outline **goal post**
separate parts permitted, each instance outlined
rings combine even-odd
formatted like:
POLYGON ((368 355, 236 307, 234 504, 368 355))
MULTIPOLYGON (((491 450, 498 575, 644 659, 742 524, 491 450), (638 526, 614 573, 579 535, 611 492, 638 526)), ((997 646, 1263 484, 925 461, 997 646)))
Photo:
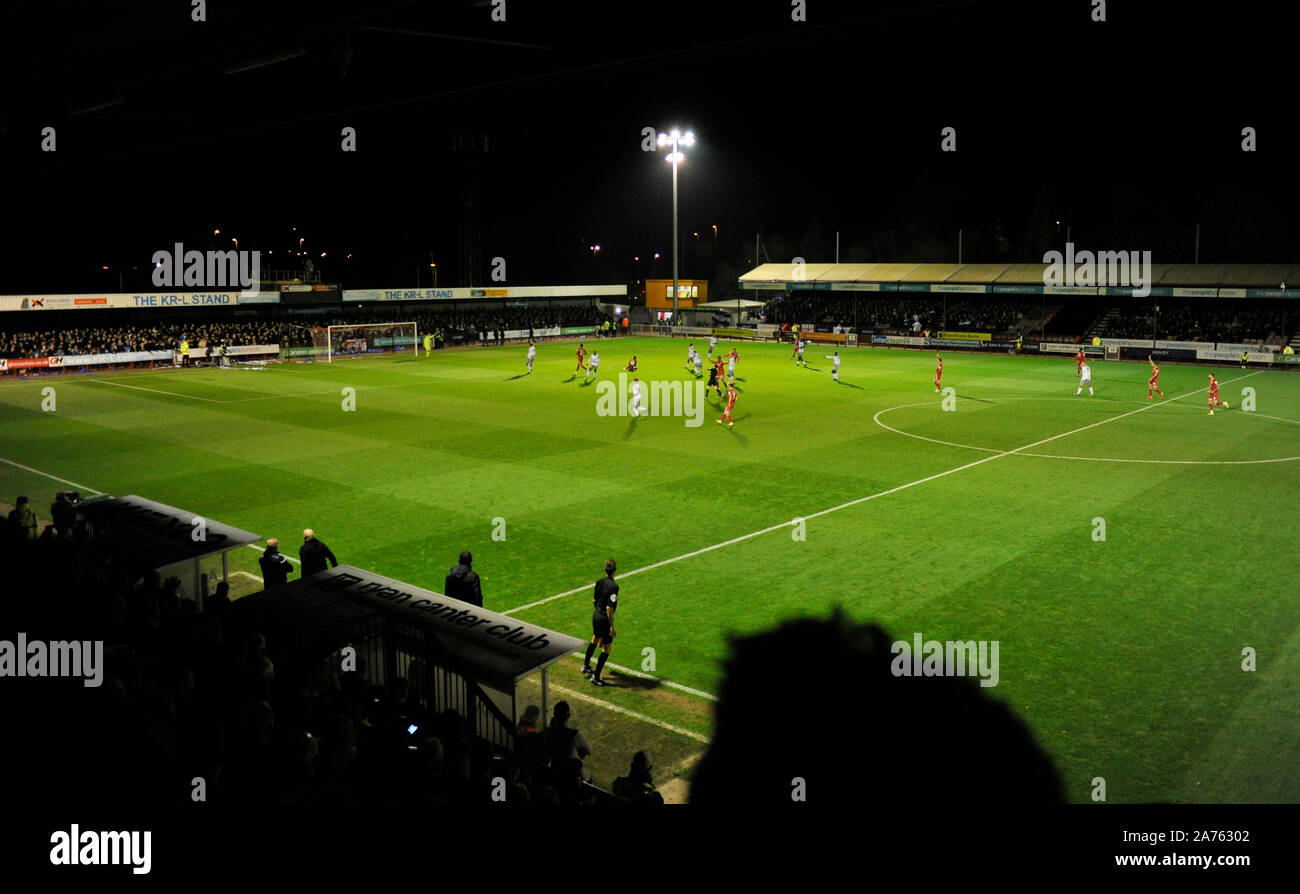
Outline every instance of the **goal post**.
POLYGON ((316 359, 331 363, 335 358, 364 356, 408 356, 418 354, 419 335, 418 326, 413 320, 406 322, 336 325, 312 328, 313 352, 316 359))

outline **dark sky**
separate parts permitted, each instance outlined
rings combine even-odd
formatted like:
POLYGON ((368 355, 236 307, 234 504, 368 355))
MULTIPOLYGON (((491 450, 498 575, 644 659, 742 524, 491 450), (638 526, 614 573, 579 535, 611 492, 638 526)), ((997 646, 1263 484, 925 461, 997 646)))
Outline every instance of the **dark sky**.
POLYGON ((699 140, 680 170, 685 275, 710 276, 721 263, 744 269, 760 230, 772 260, 833 260, 837 229, 845 260, 956 259, 956 232, 963 229, 964 260, 1036 260, 1069 229, 1079 247, 1153 251, 1154 261, 1191 261, 1198 222, 1202 261, 1298 261, 1291 27, 1265 4, 1107 3, 1107 22, 1093 22, 1088 0, 924 3, 808 1, 806 23, 795 23, 787 0, 587 3, 506 1, 506 22, 493 22, 491 2, 213 2, 205 23, 194 23, 184 3, 108 0, 88 6, 6 5, 0 42, 0 162, 4 163, 0 292, 117 290, 119 267, 128 287, 145 287, 151 254, 180 240, 191 248, 227 248, 226 235, 263 252, 264 268, 301 236, 329 278, 356 287, 429 285, 429 258, 437 260, 441 285, 465 285, 467 233, 478 233, 480 285, 492 256, 507 258, 508 283, 624 282, 653 272, 642 258, 671 249, 670 169, 660 152, 640 151, 641 127, 691 127, 699 140), (40 152, 40 128, 57 128, 57 153, 40 152), (957 152, 940 152, 940 129, 957 128, 957 152), (357 152, 339 151, 343 126, 357 128, 357 152), (1240 151, 1244 126, 1258 131, 1258 152, 1240 151))

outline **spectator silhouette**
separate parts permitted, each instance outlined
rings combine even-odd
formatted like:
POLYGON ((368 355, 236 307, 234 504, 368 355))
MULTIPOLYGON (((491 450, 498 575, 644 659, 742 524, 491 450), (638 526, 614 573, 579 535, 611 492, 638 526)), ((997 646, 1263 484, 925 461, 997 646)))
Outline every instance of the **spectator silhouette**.
POLYGON ((558 769, 565 760, 576 758, 580 763, 593 752, 591 746, 579 730, 568 725, 571 715, 570 707, 566 701, 559 701, 554 707, 551 723, 546 732, 546 750, 552 768, 558 769))
POLYGON ((540 709, 535 705, 528 705, 522 714, 516 728, 515 750, 521 761, 536 766, 543 766, 547 763, 546 740, 544 735, 538 728, 540 720, 540 709))
POLYGON ((612 787, 612 793, 636 805, 651 806, 664 804, 664 799, 654 786, 651 773, 652 767, 649 752, 642 750, 634 755, 628 775, 616 778, 612 787))
POLYGON ((304 542, 299 551, 299 556, 301 564, 301 577, 304 578, 327 569, 327 560, 333 567, 337 567, 338 563, 332 551, 321 541, 316 538, 312 529, 305 529, 303 533, 304 542))
POLYGON ((795 778, 804 779, 807 801, 862 809, 865 804, 892 805, 973 802, 985 797, 1007 804, 1053 804, 1064 802, 1062 784, 1053 765, 1019 717, 970 678, 893 676, 892 638, 877 625, 858 625, 838 610, 828 620, 798 619, 754 636, 733 638, 716 709, 715 736, 696 772, 690 791, 690 803, 734 808, 792 803, 795 778), (818 655, 818 678, 828 681, 852 681, 852 700, 868 707, 866 711, 850 710, 844 689, 836 685, 811 685, 790 672, 791 656, 818 655), (797 708, 798 723, 791 716, 774 723, 773 704, 797 708), (826 756, 852 754, 859 770, 849 773, 846 766, 826 756))
POLYGON ((483 605, 480 580, 479 576, 471 569, 472 557, 470 551, 461 551, 459 558, 460 564, 451 568, 446 576, 444 588, 444 594, 451 598, 459 600, 479 607, 483 605))
POLYGON ((291 570, 291 565, 288 559, 279 552, 279 542, 277 538, 268 538, 266 549, 258 561, 263 577, 264 589, 268 590, 286 584, 291 570))

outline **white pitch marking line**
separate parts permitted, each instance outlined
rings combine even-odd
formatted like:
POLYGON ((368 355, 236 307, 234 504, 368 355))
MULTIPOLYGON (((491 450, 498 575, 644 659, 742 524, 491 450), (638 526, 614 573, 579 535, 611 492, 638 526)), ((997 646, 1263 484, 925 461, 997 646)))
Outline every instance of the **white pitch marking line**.
POLYGON ((1194 465, 1236 465, 1271 464, 1289 462, 1300 460, 1300 456, 1294 456, 1268 459, 1216 461, 1208 460, 1163 460, 1128 458, 1089 457, 1032 453, 1024 453, 1023 456, 1038 458, 1046 458, 1064 460, 1118 463, 1194 465))
POLYGON ((611 711, 625 715, 643 721, 672 732, 692 739, 707 745, 710 739, 700 734, 665 722, 649 716, 562 686, 551 682, 550 688, 568 697, 605 708, 611 711))
MULTIPOLYGON (((679 683, 618 665, 608 661, 605 666, 627 675, 654 681, 658 683, 692 695, 713 701, 717 701, 717 696, 707 692, 689 687, 679 683)), ((581 661, 582 657, 575 653, 574 658, 581 661)))
POLYGON ((260 583, 264 583, 264 579, 262 577, 243 571, 235 571, 231 573, 231 577, 241 575, 257 581, 260 583))
POLYGON ((81 490, 86 491, 98 495, 105 493, 91 487, 32 468, 2 457, 0 457, 0 461, 7 464, 44 477, 79 488, 81 490))
POLYGON ((103 379, 88 378, 80 381, 99 383, 127 389, 139 390, 149 392, 214 403, 222 403, 222 401, 210 398, 150 388, 103 379))
MULTIPOLYGON (((1203 392, 1202 387, 1176 397, 1139 407, 1133 410, 1009 450, 996 453, 957 467, 800 517, 804 521, 835 512, 936 480, 1008 455, 1019 454, 1026 450, 1072 435, 1203 392)), ((620 579, 652 570, 792 526, 793 520, 780 523, 715 544, 622 573, 620 579)), ((542 605, 589 589, 594 586, 594 582, 502 612, 507 615, 542 605)), ((1220 383, 1225 385, 1260 373, 1256 372, 1220 383)))

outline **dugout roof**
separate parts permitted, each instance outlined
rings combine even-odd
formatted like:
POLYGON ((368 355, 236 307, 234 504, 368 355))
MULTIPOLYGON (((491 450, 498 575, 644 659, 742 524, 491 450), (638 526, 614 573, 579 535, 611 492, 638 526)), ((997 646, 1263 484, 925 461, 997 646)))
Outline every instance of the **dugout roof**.
POLYGON ((586 645, 583 640, 511 618, 425 589, 349 565, 340 566, 237 601, 242 611, 255 611, 309 634, 345 629, 346 623, 378 618, 404 622, 429 634, 455 663, 456 668, 474 677, 478 682, 504 692, 513 692, 517 681, 543 669, 586 645))
POLYGON ((262 540, 261 535, 236 528, 202 516, 198 513, 155 502, 136 495, 120 497, 94 498, 74 505, 78 512, 98 530, 110 530, 121 537, 116 547, 118 555, 130 562, 138 562, 154 568, 215 555, 262 540), (202 539, 195 539, 201 526, 202 539), (202 526, 195 524, 196 519, 202 519, 202 526))

